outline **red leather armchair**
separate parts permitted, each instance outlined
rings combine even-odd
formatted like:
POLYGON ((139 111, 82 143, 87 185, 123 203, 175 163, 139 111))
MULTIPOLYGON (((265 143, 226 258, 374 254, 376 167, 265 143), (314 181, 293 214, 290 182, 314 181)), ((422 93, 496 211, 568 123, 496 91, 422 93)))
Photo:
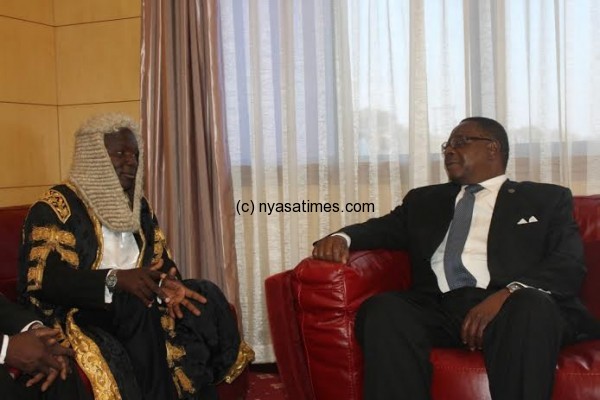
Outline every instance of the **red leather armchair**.
MULTIPOLYGON (((0 208, 0 292, 13 301, 16 300, 17 294, 16 287, 18 263, 18 251, 22 233, 22 226, 30 206, 15 206, 11 207, 0 208)), ((246 394, 249 386, 249 374, 247 367, 230 385, 224 382, 218 385, 219 398, 223 400, 242 400, 246 398, 246 394)), ((86 382, 87 380, 82 370, 77 370, 86 382)))
MULTIPOLYGON (((290 400, 330 399, 358 400, 362 398, 362 355, 354 336, 353 329, 355 313, 365 299, 379 292, 406 289, 410 284, 410 265, 406 252, 378 251, 353 252, 347 265, 330 263, 307 258, 292 270, 269 277, 265 283, 267 304, 271 333, 280 376, 285 385, 290 400)), ((440 349, 432 351, 431 360, 434 367, 432 391, 432 398, 436 400, 481 400, 490 399, 487 376, 481 354, 459 349, 440 349)), ((587 400, 600 399, 600 339, 574 344, 563 349, 557 366, 553 400, 587 400)), ((581 293, 581 298, 595 316, 600 319, 600 195, 575 197, 575 214, 584 242, 588 271, 581 293)))

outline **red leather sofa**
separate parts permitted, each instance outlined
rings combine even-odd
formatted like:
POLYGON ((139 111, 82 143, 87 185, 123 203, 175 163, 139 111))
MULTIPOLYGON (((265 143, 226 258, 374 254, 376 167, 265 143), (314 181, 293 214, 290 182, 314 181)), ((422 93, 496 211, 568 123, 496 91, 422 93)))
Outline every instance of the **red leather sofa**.
MULTIPOLYGON (((0 292, 13 301, 16 300, 17 294, 16 288, 18 263, 18 251, 22 233, 22 226, 30 206, 16 206, 0 208, 0 292)), ((223 400, 245 400, 249 385, 249 378, 248 367, 230 384, 222 383, 217 386, 219 394, 219 398, 223 400)), ((87 381, 83 372, 79 370, 80 375, 87 381)))
MULTIPOLYGON (((358 400, 362 398, 362 356, 354 337, 353 329, 355 313, 365 299, 379 292, 405 289, 410 286, 410 265, 406 252, 378 251, 353 252, 347 265, 324 262, 307 258, 293 269, 269 277, 265 282, 268 313, 273 344, 280 374, 290 400, 333 399, 358 400)), ((439 349, 432 351, 431 358, 434 369, 432 389, 432 398, 436 400, 480 400, 491 399, 482 354, 459 349, 439 349)), ((563 349, 557 366, 553 400, 600 400, 600 339, 576 344, 563 349)), ((595 316, 600 319, 600 195, 576 197, 574 213, 583 238, 588 271, 580 296, 595 316)))

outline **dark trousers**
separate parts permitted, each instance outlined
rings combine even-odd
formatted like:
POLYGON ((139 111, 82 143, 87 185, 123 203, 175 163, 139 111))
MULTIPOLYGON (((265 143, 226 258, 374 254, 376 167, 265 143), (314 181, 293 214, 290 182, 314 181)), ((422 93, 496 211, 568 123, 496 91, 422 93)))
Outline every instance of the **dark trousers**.
MULTIPOLYGON (((442 295, 423 293, 413 291, 384 293, 374 296, 363 303, 356 317, 355 332, 364 354, 364 400, 430 399, 430 388, 432 377, 432 367, 429 358, 432 347, 464 347, 460 335, 462 321, 469 310, 494 292, 473 288, 462 288, 442 295)), ((499 312, 484 331, 483 344, 483 354, 488 374, 492 400, 547 400, 551 398, 555 368, 561 345, 571 336, 570 330, 557 305, 550 295, 535 289, 521 289, 510 295, 499 312)))
POLYGON ((34 387, 30 388, 25 388, 25 382, 17 381, 12 378, 3 364, 0 368, 0 391, 2 394, 2 398, 7 400, 34 399, 41 399, 39 388, 34 387))

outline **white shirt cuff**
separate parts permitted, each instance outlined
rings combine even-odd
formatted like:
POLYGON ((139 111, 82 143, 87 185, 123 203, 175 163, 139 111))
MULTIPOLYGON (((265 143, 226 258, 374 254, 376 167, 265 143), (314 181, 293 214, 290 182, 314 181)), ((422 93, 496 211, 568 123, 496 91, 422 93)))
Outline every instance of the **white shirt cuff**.
POLYGON ((9 336, 7 335, 3 335, 2 348, 1 346, 0 355, 0 364, 4 364, 7 352, 9 340, 9 336))
POLYGON ((330 236, 339 236, 345 239, 347 243, 348 249, 350 246, 351 242, 351 238, 346 233, 340 232, 336 232, 338 233, 334 233, 330 236))
POLYGON ((33 325, 37 323, 38 324, 43 325, 42 321, 36 320, 35 320, 25 325, 21 330, 21 332, 25 332, 29 330, 31 327, 33 325))

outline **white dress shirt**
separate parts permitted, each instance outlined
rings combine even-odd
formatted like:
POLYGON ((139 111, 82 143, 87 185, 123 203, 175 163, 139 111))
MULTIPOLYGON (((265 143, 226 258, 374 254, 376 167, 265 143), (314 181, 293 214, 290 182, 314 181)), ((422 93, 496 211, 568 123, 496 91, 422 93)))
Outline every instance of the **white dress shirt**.
MULTIPOLYGON (((102 225, 103 241, 103 252, 100 264, 98 269, 131 269, 136 268, 138 260, 140 254, 138 246, 134 236, 132 232, 115 232, 102 225)), ((105 303, 112 303, 112 294, 105 286, 105 303)))
MULTIPOLYGON (((473 275, 476 280, 476 287, 483 288, 487 288, 490 281, 490 275, 487 260, 487 245, 488 235, 494 208, 499 191, 502 185, 507 179, 506 175, 501 175, 479 183, 484 188, 475 194, 475 200, 471 224, 462 255, 462 261, 467 270, 473 275)), ((446 278, 444 268, 444 255, 448 233, 447 231, 445 237, 431 258, 431 265, 437 279, 439 289, 444 293, 450 291, 446 278)), ((455 204, 463 197, 466 185, 464 185, 456 197, 455 204)))

